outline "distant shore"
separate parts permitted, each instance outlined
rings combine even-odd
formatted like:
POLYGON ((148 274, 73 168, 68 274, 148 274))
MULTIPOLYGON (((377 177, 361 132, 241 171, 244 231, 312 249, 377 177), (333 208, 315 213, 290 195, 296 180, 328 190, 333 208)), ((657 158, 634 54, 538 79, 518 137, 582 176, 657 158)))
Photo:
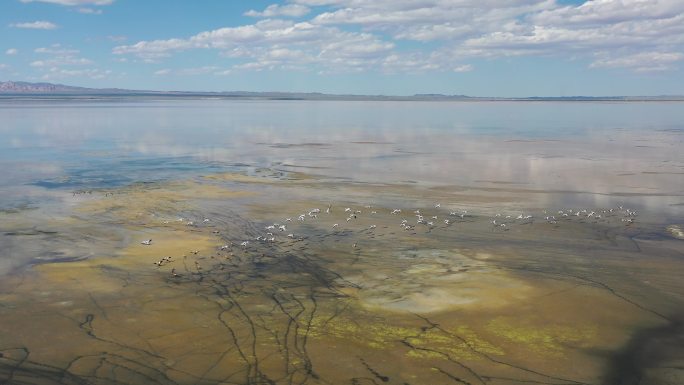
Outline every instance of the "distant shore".
POLYGON ((29 100, 36 99, 78 99, 76 100, 135 98, 146 99, 225 99, 256 100, 353 101, 455 101, 496 102, 506 101, 521 102, 651 102, 679 102, 684 101, 684 95, 628 96, 537 96, 515 97, 478 97, 463 95, 430 94, 401 95, 368 95, 346 94, 330 94, 315 92, 290 92, 270 91, 266 92, 240 91, 207 92, 201 91, 171 91, 133 90, 114 88, 88 88, 48 83, 36 83, 8 81, 0 83, 0 100, 13 99, 29 100))
POLYGON ((175 99, 190 100, 194 99, 233 100, 310 101, 384 101, 407 102, 684 102, 684 96, 642 97, 625 97, 621 96, 609 97, 492 97, 442 96, 420 96, 348 95, 318 94, 280 93, 238 92, 214 93, 190 92, 123 92, 109 93, 89 92, 41 93, 12 93, 0 92, 0 100, 113 100, 130 99, 151 100, 158 99, 171 100, 175 99))

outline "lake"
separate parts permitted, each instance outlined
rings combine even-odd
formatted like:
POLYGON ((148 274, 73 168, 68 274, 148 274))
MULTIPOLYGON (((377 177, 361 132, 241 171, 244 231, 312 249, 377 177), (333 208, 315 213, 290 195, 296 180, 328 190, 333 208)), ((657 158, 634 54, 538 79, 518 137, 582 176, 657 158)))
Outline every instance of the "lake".
POLYGON ((684 107, 675 102, 413 102, 141 99, 120 97, 88 100, 0 100, 0 354, 0 384, 509 384, 673 384, 684 382, 684 147, 684 107))

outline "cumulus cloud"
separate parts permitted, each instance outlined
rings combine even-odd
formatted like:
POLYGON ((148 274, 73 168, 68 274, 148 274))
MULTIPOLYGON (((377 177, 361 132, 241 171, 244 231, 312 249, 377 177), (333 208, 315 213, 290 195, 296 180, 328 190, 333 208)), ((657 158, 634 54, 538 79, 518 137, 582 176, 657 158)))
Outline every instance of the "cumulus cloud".
POLYGON ((41 79, 48 81, 61 79, 73 77, 82 78, 87 78, 95 80, 103 79, 109 77, 113 73, 111 70, 91 69, 80 69, 76 70, 70 69, 66 69, 55 67, 51 67, 47 72, 42 75, 41 79))
POLYGON ((143 41, 130 45, 117 46, 112 50, 116 55, 132 54, 145 59, 165 57, 175 52, 193 49, 213 49, 221 51, 225 56, 243 58, 249 61, 234 67, 241 70, 275 68, 305 63, 354 68, 371 65, 373 61, 379 58, 394 47, 394 43, 381 40, 373 34, 344 31, 338 28, 315 25, 308 22, 294 23, 290 21, 271 19, 266 19, 252 25, 224 28, 202 32, 185 39, 176 38, 165 40, 143 41))
POLYGON ((7 55, 15 55, 19 53, 18 49, 14 48, 10 48, 5 51, 6 56, 7 55))
POLYGON ((453 68, 453 71, 456 72, 469 72, 473 70, 474 68, 473 66, 469 64, 464 64, 466 65, 461 65, 453 68))
POLYGON ((15 23, 9 25, 15 28, 30 29, 34 29, 49 30, 55 29, 59 26, 51 22, 45 21, 37 21, 33 22, 15 23))
POLYGON ((104 12, 100 9, 97 9, 85 7, 81 7, 77 9, 77 12, 84 14, 94 14, 99 15, 103 13, 104 12))
POLYGON ((38 2, 55 4, 67 6, 72 6, 101 5, 108 5, 112 4, 115 0, 21 0, 22 3, 27 3, 38 2))
POLYGON ((35 67, 44 67, 63 66, 86 65, 94 64, 91 60, 83 58, 65 57, 59 57, 54 59, 44 60, 37 60, 30 63, 30 66, 35 67))
POLYGON ((590 65, 593 68, 623 68, 632 69, 639 72, 663 71, 672 69, 674 63, 684 60, 684 54, 677 52, 642 52, 635 54, 619 57, 603 57, 596 60, 590 65))
POLYGON ((60 44, 53 44, 47 47, 41 47, 34 49, 34 52, 46 58, 32 61, 29 65, 34 68, 46 70, 66 66, 87 66, 95 63, 91 60, 77 56, 81 51, 74 49, 65 47, 60 44))
POLYGON ((128 39, 126 36, 118 35, 111 35, 107 36, 107 39, 113 42, 119 43, 123 43, 124 42, 128 39))
POLYGON ((231 71, 217 66, 203 66, 201 67, 196 67, 177 69, 178 70, 164 69, 158 70, 153 73, 156 76, 176 75, 179 76, 192 76, 212 74, 215 75, 227 75, 231 71))
POLYGON ((647 19, 664 19, 676 16, 684 12, 684 2, 675 0, 624 0, 620 1, 612 0, 592 0, 575 7, 569 6, 546 10, 534 16, 532 20, 538 23, 552 23, 558 25, 585 24, 612 24, 647 19))
POLYGON ((268 18, 281 16, 290 17, 300 17, 305 15, 309 13, 310 9, 305 6, 297 4, 280 5, 276 4, 272 4, 267 7, 264 11, 260 12, 253 10, 251 10, 245 13, 246 16, 255 17, 266 17, 268 18))
POLYGON ((74 49, 64 47, 60 44, 56 43, 51 45, 48 47, 40 47, 35 49, 34 52, 43 54, 62 55, 72 55, 77 54, 81 51, 74 49))
POLYGON ((216 49, 222 56, 242 61, 231 70, 301 69, 328 72, 344 71, 375 70, 395 73, 435 71, 466 72, 475 69, 468 62, 478 58, 493 58, 509 56, 540 55, 570 60, 582 57, 593 63, 590 68, 625 68, 636 71, 675 69, 684 48, 684 3, 680 0, 590 0, 578 5, 564 5, 554 0, 291 0, 286 4, 272 4, 261 11, 251 10, 245 15, 264 18, 256 23, 201 32, 192 36, 146 41, 115 47, 113 53, 120 55, 133 55, 148 61, 159 61, 178 52, 199 49, 216 49), (277 17, 302 17, 311 14, 307 21, 295 22, 277 17), (640 60, 645 61, 643 66, 634 64, 640 60))

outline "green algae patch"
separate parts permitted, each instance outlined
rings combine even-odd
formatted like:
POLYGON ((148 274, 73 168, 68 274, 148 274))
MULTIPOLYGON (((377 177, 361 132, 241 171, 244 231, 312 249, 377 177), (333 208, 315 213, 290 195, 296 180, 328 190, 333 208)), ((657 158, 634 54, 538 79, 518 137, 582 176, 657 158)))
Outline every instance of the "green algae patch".
POLYGON ((406 338, 406 342, 414 348, 407 353, 410 357, 418 358, 451 360, 455 359, 460 360, 473 360, 483 358, 484 355, 504 355, 503 350, 484 339, 467 326, 461 326, 449 329, 431 328, 422 332, 418 335, 406 338))
POLYGON ((400 347, 405 349, 405 356, 413 359, 462 360, 474 360, 481 359, 486 355, 503 355, 503 351, 479 335, 467 326, 460 326, 443 329, 439 327, 426 327, 424 322, 417 317, 390 324, 383 318, 378 318, 374 313, 363 313, 352 319, 337 317, 331 320, 321 317, 317 317, 313 319, 309 335, 313 339, 326 337, 341 341, 352 342, 360 348, 385 351, 394 350, 400 347))
POLYGON ((541 354, 550 354, 561 356, 568 350, 568 346, 572 346, 580 348, 590 347, 597 338, 598 332, 598 328, 593 325, 573 325, 573 326, 558 324, 539 323, 534 325, 530 324, 521 324, 520 318, 498 317, 486 324, 486 330, 513 343, 525 345, 529 349, 541 354))

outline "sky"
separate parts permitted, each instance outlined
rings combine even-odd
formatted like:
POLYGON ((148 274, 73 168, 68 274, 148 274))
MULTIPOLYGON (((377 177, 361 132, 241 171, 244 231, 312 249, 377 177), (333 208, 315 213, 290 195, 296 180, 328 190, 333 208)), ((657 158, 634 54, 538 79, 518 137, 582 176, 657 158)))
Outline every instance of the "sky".
POLYGON ((48 82, 96 88, 111 87, 144 90, 320 92, 344 94, 410 95, 431 93, 478 96, 543 96, 684 95, 684 0, 249 0, 0 0, 0 80, 48 82))

